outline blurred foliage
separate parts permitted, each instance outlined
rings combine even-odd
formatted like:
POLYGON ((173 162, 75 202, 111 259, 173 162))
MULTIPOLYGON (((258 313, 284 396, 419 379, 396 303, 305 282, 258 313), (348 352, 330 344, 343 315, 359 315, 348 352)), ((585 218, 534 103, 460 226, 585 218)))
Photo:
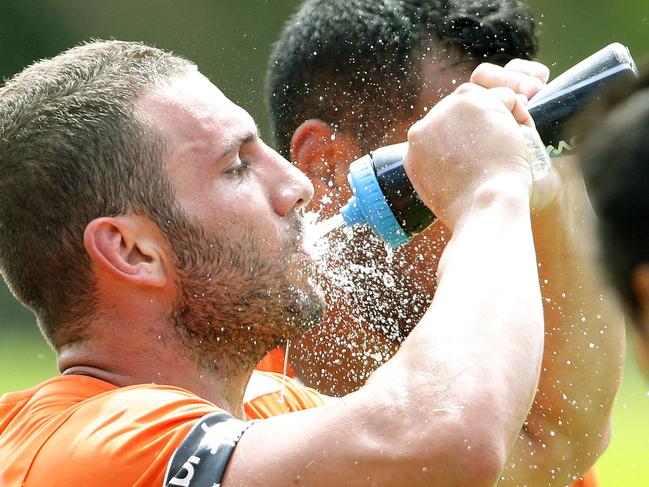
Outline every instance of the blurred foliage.
POLYGON ((540 60, 551 66, 555 76, 597 50, 612 42, 619 42, 627 46, 638 63, 649 55, 649 3, 645 0, 628 0, 617 3, 601 0, 526 0, 533 7, 539 28, 540 48, 540 60))
MULTIPOLYGON (((283 24, 300 2, 293 0, 195 0, 188 2, 171 0, 0 0, 0 76, 6 78, 38 59, 52 56, 69 47, 92 38, 137 40, 171 50, 196 62, 201 70, 231 98, 249 111, 258 122, 265 138, 269 139, 267 117, 263 99, 263 82, 266 63, 271 47, 283 24)), ((617 41, 628 45, 637 62, 649 55, 649 3, 645 0, 627 0, 619 3, 601 0, 529 0, 536 13, 541 43, 540 60, 550 65, 555 75, 611 42, 617 41)), ((649 399, 646 386, 631 361, 615 411, 613 444, 599 464, 605 484, 618 487, 647 485, 649 477, 649 399)), ((32 315, 16 302, 0 282, 0 392, 28 386, 56 373, 52 354, 36 329, 32 315)))

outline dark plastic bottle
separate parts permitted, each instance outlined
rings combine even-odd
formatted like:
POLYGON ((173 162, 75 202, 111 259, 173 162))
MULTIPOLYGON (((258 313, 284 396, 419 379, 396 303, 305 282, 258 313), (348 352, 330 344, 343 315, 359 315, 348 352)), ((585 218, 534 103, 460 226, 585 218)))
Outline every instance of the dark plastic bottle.
MULTIPOLYGON (((406 174, 402 164, 407 144, 398 144, 380 148, 352 163, 349 170, 348 179, 354 195, 340 212, 347 225, 368 224, 377 236, 394 248, 405 243, 435 220, 435 216, 420 200, 406 174)), ((637 68, 626 47, 618 43, 614 43, 592 55, 555 79, 530 100, 528 108, 543 142, 552 156, 556 155, 575 146, 568 133, 567 140, 561 138, 566 121, 620 78, 637 76, 637 68)))

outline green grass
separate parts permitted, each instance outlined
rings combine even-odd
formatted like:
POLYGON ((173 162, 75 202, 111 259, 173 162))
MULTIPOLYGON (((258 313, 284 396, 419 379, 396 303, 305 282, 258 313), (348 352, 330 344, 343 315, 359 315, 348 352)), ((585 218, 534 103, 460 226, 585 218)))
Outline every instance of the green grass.
POLYGON ((614 406, 612 439, 609 447, 602 457, 598 460, 597 466, 601 482, 603 487, 649 487, 649 383, 642 375, 638 367, 633 354, 629 351, 627 359, 621 387, 614 406))
MULTIPOLYGON (((600 459, 597 464, 602 487, 649 487, 649 385, 641 375, 633 356, 629 353, 620 392, 614 410, 612 440, 608 450, 600 459)), ((20 331, 10 328, 0 329, 0 393, 27 388, 57 374, 54 355, 33 325, 20 331)))

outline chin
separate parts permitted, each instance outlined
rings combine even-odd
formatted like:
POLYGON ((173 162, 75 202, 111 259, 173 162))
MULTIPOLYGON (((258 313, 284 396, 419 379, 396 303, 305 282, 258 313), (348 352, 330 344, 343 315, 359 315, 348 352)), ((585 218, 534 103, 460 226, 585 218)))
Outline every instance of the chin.
POLYGON ((322 320, 325 302, 321 290, 310 286, 306 289, 293 289, 294 298, 288 308, 289 322, 289 327, 293 333, 291 338, 296 338, 301 336, 322 320))

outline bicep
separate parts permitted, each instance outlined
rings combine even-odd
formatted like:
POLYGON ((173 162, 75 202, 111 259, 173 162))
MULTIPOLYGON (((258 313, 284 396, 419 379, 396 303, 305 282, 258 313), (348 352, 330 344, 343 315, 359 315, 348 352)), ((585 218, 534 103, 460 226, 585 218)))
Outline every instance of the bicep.
POLYGON ((449 442, 449 430, 443 427, 447 419, 444 415, 427 417, 419 429, 411 417, 398 410, 390 403, 383 401, 358 400, 360 390, 344 398, 336 399, 322 407, 275 417, 255 423, 244 433, 234 451, 224 477, 222 487, 265 487, 271 485, 307 485, 311 487, 329 487, 333 485, 343 485, 347 487, 368 486, 384 487, 406 485, 410 487, 452 484, 449 480, 464 477, 455 463, 465 464, 467 459, 456 455, 458 448, 452 446, 462 443, 458 435, 449 442), (434 438, 421 432, 433 424, 439 425, 439 435, 434 438))
POLYGON ((373 484, 370 480, 380 481, 374 485, 392 485, 397 481, 396 470, 392 473, 386 467, 390 452, 372 447, 382 442, 373 442, 362 418, 352 421, 343 415, 337 414, 336 407, 325 407, 283 415, 258 422, 251 426, 242 437, 233 453, 224 478, 223 487, 250 487, 274 485, 307 485, 315 487, 337 485, 356 486, 373 484))

